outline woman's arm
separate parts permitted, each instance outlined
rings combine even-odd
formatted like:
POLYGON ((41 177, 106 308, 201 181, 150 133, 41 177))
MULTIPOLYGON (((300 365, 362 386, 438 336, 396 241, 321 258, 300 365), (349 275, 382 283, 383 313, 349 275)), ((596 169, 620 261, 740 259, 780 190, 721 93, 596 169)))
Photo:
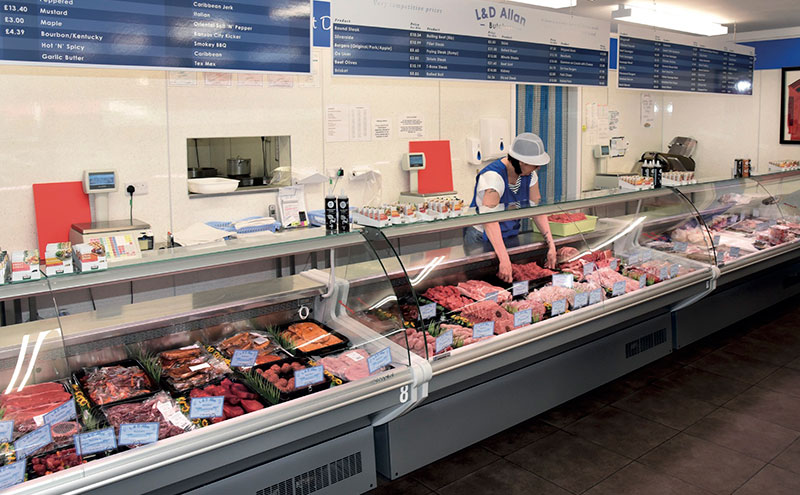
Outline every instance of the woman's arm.
MULTIPOLYGON (((502 280, 508 283, 513 281, 511 263, 505 244, 503 240, 500 226, 498 222, 492 222, 483 225, 486 235, 490 242, 499 260, 499 270, 497 276, 502 280)), ((497 207, 500 202, 500 197, 497 191, 490 189, 485 191, 483 198, 483 205, 489 209, 497 207)))
MULTIPOLYGON (((545 265, 546 268, 555 270, 557 262, 557 253, 553 238, 550 229, 547 215, 538 215, 533 217, 534 222, 543 236, 548 245, 548 250, 545 265)), ((529 196, 532 205, 538 205, 541 199, 538 185, 534 185, 530 187, 529 196)))

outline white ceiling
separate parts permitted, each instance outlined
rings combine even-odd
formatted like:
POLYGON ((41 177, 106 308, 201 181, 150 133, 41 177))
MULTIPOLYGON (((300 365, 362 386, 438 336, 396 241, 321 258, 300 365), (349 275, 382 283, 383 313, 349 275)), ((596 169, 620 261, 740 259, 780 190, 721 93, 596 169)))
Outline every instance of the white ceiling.
MULTIPOLYGON (((730 26, 730 33, 733 33, 733 23, 736 23, 736 33, 774 29, 800 27, 800 0, 656 0, 657 5, 677 7, 700 12, 715 18, 730 26)), ((655 2, 648 0, 577 0, 577 6, 572 9, 574 15, 610 20, 612 11, 617 9, 617 5, 627 3, 651 5, 655 2)), ((557 12, 569 12, 571 9, 558 9, 557 12)))

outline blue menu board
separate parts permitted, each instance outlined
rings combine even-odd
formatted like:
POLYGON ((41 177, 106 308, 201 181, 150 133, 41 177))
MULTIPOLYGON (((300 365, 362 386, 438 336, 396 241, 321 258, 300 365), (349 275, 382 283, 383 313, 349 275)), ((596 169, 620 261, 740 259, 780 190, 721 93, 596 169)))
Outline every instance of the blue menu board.
POLYGON ((752 95, 754 60, 754 48, 710 39, 670 33, 655 33, 651 30, 626 27, 620 29, 619 43, 618 86, 624 88, 752 95))
POLYGON ((310 0, 0 0, 0 61, 20 63, 50 63, 66 65, 89 65, 134 67, 292 72, 310 73, 311 9, 310 0))
POLYGON ((548 84, 606 86, 608 73, 608 35, 611 26, 607 22, 511 5, 474 0, 443 0, 424 8, 412 1, 375 2, 371 0, 350 0, 333 3, 333 74, 343 76, 370 76, 528 82, 548 84))

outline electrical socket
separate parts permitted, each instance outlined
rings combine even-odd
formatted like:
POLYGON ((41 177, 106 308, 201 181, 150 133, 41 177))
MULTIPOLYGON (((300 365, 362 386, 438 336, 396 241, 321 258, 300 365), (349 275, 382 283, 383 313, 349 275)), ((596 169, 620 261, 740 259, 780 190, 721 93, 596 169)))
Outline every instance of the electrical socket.
POLYGON ((148 186, 146 182, 132 182, 130 183, 125 183, 123 189, 122 187, 122 192, 127 195, 127 190, 129 186, 133 186, 135 189, 134 196, 144 195, 148 194, 148 186))

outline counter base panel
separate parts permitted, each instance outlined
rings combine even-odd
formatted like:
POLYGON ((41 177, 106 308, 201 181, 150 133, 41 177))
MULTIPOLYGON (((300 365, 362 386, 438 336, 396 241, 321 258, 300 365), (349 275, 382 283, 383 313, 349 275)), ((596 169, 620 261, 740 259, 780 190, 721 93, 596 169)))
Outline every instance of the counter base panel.
POLYGON ((672 348, 671 318, 667 312, 658 316, 620 330, 602 338, 464 390, 425 404, 407 414, 376 429, 376 454, 379 473, 388 478, 395 479, 502 431, 669 354, 672 348))
POLYGON ((673 341, 677 350, 701 339, 800 293, 800 261, 796 261, 779 265, 746 278, 731 282, 726 281, 724 275, 720 281, 718 290, 695 304, 674 313, 674 332, 673 341))
POLYGON ((273 461, 255 467, 202 487, 186 492, 186 495, 218 495, 222 493, 236 493, 242 495, 276 495, 280 494, 293 495, 314 493, 316 495, 349 495, 365 492, 377 486, 375 465, 373 428, 363 427, 357 430, 273 461))

